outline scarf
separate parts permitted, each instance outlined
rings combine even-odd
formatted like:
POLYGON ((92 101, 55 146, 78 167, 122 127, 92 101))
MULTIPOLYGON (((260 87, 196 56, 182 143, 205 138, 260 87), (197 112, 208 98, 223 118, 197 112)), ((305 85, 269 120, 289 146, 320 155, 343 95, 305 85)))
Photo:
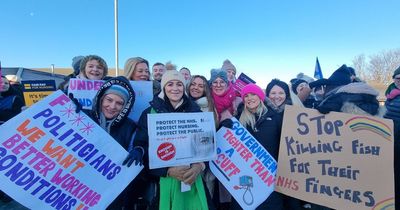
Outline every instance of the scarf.
POLYGON ((205 194, 205 192, 201 176, 197 176, 195 183, 191 186, 191 190, 186 192, 181 192, 181 182, 175 178, 169 177, 160 177, 160 202, 159 209, 183 210, 208 210, 207 200, 205 194))
POLYGON ((388 88, 385 93, 385 94, 387 98, 388 99, 390 100, 395 98, 400 95, 400 89, 396 88, 395 84, 393 82, 391 85, 390 84, 388 88))
POLYGON ((228 110, 232 115, 234 112, 233 105, 234 99, 235 101, 236 95, 234 89, 233 90, 232 85, 230 85, 226 91, 221 95, 217 95, 213 92, 212 91, 212 96, 214 100, 215 105, 218 115, 220 115, 223 111, 228 110))

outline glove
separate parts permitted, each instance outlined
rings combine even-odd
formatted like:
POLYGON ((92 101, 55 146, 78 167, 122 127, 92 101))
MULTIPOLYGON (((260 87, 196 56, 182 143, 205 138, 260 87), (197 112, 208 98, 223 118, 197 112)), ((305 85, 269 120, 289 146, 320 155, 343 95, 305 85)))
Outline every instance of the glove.
POLYGON ((316 108, 320 113, 324 114, 328 114, 331 110, 326 107, 322 106, 317 106, 316 108))
POLYGON ((78 113, 82 110, 82 106, 76 98, 75 99, 72 93, 68 93, 70 94, 68 95, 71 100, 75 105, 76 107, 75 112, 78 113))
POLYGON ((228 118, 229 119, 226 119, 220 122, 220 129, 221 127, 225 127, 231 129, 232 129, 233 125, 233 121, 232 120, 228 118))
POLYGON ((139 147, 135 147, 132 151, 130 151, 128 155, 125 160, 124 160, 122 165, 127 165, 127 167, 130 167, 134 161, 136 166, 139 164, 141 167, 143 160, 143 149, 139 147))

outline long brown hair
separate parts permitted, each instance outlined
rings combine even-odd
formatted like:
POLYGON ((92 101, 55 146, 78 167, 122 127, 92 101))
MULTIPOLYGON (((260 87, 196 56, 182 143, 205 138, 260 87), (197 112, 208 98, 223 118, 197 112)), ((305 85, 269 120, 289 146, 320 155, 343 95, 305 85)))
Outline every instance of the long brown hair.
MULTIPOLYGON (((209 111, 214 113, 214 117, 216 122, 218 121, 217 113, 215 107, 213 98, 211 94, 211 88, 209 87, 207 79, 204 76, 200 75, 193 75, 191 79, 186 88, 187 95, 191 97, 192 98, 190 94, 190 86, 191 86, 194 79, 199 78, 203 81, 204 85, 204 92, 202 97, 204 97, 205 96, 207 100, 208 110, 209 111)), ((216 124, 217 126, 217 123, 216 124)))

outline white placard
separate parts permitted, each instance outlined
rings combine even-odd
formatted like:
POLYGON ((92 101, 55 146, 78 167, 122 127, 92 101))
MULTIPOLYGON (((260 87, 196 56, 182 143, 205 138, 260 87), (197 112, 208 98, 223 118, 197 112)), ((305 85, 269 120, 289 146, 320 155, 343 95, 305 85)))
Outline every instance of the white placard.
POLYGON ((148 114, 149 153, 150 169, 174 166, 187 165, 192 163, 201 162, 212 160, 216 158, 215 129, 214 117, 212 112, 200 112, 196 113, 166 113, 148 114))
POLYGON ((121 165, 128 153, 107 133, 86 115, 82 112, 75 114, 75 105, 61 91, 57 91, 34 105, 17 116, 8 121, 0 127, 0 184, 1 190, 5 192, 18 202, 31 209, 105 209, 137 175, 144 168, 133 165, 129 168, 121 165))
POLYGON ((232 130, 222 127, 217 133, 217 159, 209 163, 212 172, 231 194, 243 209, 255 209, 263 202, 264 202, 273 191, 275 186, 275 179, 277 167, 277 162, 257 140, 244 128, 236 118, 232 118, 233 124, 232 130))

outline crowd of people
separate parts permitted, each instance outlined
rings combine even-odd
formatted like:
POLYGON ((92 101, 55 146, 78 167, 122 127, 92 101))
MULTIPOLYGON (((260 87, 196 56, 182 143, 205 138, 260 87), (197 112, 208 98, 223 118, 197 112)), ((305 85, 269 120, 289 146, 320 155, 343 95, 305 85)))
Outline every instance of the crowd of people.
MULTIPOLYGON (((263 89, 255 84, 248 84, 240 92, 233 88, 236 78, 237 69, 229 60, 225 60, 220 68, 211 69, 210 75, 193 75, 186 66, 179 69, 171 63, 154 63, 150 72, 150 64, 145 58, 133 57, 127 60, 124 67, 124 76, 114 77, 108 76, 108 66, 104 59, 96 55, 74 57, 72 65, 74 72, 66 77, 64 82, 58 88, 67 93, 69 78, 75 78, 105 81, 95 97, 92 110, 83 110, 101 127, 115 139, 129 154, 124 162, 128 167, 132 164, 142 164, 146 167, 111 204, 108 209, 241 209, 239 205, 211 172, 206 161, 189 165, 154 169, 149 169, 148 145, 149 141, 147 122, 147 114, 194 112, 213 112, 216 130, 223 126, 231 129, 232 123, 230 118, 235 117, 267 150, 279 163, 278 157, 280 140, 285 105, 292 105, 315 109, 324 114, 332 111, 382 117, 393 120, 394 124, 394 147, 396 206, 399 207, 400 185, 399 181, 400 173, 399 155, 400 149, 400 67, 393 72, 393 83, 390 84, 385 93, 387 99, 384 106, 380 106, 377 99, 378 93, 374 88, 357 78, 353 68, 343 65, 335 71, 329 78, 316 80, 302 73, 298 74, 289 84, 275 78, 263 89), (127 117, 135 101, 135 92, 128 80, 141 81, 152 81, 154 97, 149 106, 141 115, 137 124, 127 117), (193 186, 188 192, 180 192, 180 182, 193 186)), ((0 90, 0 125, 20 113, 24 103, 20 90, 12 85, 6 77, 2 76, 0 90)), ((328 208, 289 197, 274 191, 267 200, 260 205, 257 209, 330 209, 328 208)))

